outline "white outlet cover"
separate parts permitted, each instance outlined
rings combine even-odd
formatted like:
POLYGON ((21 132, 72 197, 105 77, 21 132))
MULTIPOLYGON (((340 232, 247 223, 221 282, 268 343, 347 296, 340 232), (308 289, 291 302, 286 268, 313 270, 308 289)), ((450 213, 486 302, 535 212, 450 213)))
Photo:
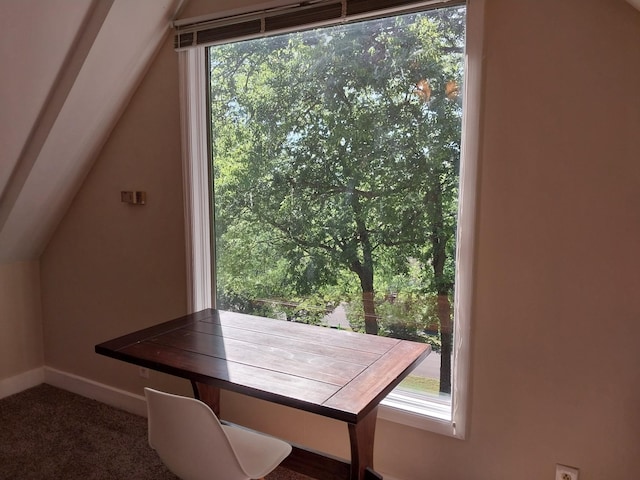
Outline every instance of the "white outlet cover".
POLYGON ((578 480, 579 469, 561 464, 556 464, 556 471, 555 480, 578 480))

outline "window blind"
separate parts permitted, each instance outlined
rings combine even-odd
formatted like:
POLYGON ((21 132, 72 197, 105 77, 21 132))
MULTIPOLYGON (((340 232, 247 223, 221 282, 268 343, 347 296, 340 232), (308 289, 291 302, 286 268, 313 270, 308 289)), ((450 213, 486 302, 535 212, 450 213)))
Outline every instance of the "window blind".
POLYGON ((304 29, 325 25, 347 22, 384 16, 393 13, 404 13, 464 4, 465 0, 424 0, 420 1, 394 0, 316 0, 286 6, 229 16, 180 20, 174 22, 175 35, 174 44, 176 51, 203 45, 211 45, 304 29))

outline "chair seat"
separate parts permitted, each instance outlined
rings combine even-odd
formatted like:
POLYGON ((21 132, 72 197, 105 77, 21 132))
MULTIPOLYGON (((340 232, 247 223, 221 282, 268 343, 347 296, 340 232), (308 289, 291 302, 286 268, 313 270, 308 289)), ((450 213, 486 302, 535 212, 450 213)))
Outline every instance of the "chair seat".
POLYGON ((288 443, 273 437, 236 426, 222 425, 213 411, 204 403, 193 398, 180 396, 145 388, 145 395, 147 400, 149 435, 149 444, 158 454, 163 462, 172 472, 183 480, 252 480, 262 478, 276 468, 290 453, 292 449, 288 443))
POLYGON ((282 440, 235 426, 222 425, 223 430, 225 431, 238 460, 247 474, 252 478, 261 478, 265 476, 277 467, 290 453, 292 449, 290 445, 282 440))

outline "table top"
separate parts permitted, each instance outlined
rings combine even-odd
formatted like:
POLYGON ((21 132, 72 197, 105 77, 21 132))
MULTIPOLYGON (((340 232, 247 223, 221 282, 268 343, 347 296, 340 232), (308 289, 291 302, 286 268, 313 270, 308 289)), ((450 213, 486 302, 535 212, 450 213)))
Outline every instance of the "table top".
POLYGON ((426 344, 285 321, 213 309, 206 309, 96 345, 95 349, 97 353, 181 377, 352 423, 356 423, 375 407, 415 366, 430 353, 430 346, 426 344))

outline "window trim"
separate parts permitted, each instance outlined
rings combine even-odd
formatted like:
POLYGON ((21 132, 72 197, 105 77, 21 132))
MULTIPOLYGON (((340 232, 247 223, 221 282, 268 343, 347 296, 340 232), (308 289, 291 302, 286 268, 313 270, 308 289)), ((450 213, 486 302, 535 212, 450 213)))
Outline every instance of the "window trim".
MULTIPOLYGON (((481 117, 482 104, 484 0, 468 0, 465 59, 465 86, 460 179, 460 192, 456 252, 456 293, 454 301, 454 317, 453 376, 450 415, 443 413, 442 403, 435 400, 420 408, 403 393, 393 392, 381 402, 378 417, 384 420, 464 440, 467 431, 471 377, 470 358, 473 299, 478 171, 481 153, 482 122, 481 117)), ((209 139, 206 102, 206 50, 205 45, 179 51, 181 121, 187 277, 188 311, 192 312, 215 306, 212 277, 213 259, 211 255, 213 238, 209 187, 209 139)))
POLYGON ((206 65, 204 49, 194 49, 178 52, 182 149, 184 217, 185 221, 185 247, 187 282, 188 313, 192 313, 212 306, 213 293, 212 286, 212 234, 212 226, 209 199, 209 160, 206 81, 206 65))
POLYGON ((174 48, 178 50, 237 41, 331 25, 381 17, 465 4, 465 0, 316 0, 311 2, 293 3, 272 2, 250 12, 238 11, 222 13, 215 15, 177 20, 172 23, 175 31, 174 48))

